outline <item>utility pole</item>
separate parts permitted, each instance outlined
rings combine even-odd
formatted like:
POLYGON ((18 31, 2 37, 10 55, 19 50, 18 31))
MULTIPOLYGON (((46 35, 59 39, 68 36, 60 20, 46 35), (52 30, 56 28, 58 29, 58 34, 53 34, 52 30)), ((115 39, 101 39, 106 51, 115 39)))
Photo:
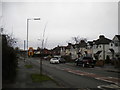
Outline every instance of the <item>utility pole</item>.
POLYGON ((24 41, 24 52, 25 50, 25 39, 24 41))
POLYGON ((29 22, 30 19, 27 19, 27 58, 28 56, 28 32, 29 24, 28 26, 29 22))
POLYGON ((24 63, 25 61, 25 39, 24 41, 24 63))
POLYGON ((46 23, 43 34, 42 47, 41 52, 41 56, 42 58, 40 60, 40 75, 42 75, 42 62, 44 51, 43 53, 44 47, 44 41, 45 31, 47 23, 46 23))
POLYGON ((48 36, 45 41, 44 49, 46 47, 47 43, 48 36))

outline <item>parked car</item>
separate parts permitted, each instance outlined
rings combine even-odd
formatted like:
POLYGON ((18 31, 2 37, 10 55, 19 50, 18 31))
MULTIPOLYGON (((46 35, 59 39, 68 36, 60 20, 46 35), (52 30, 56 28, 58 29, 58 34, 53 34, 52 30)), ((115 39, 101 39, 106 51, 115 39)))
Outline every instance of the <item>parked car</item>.
POLYGON ((75 62, 77 66, 80 65, 82 65, 82 67, 88 66, 89 68, 91 65, 92 69, 95 65, 95 63, 92 57, 81 57, 77 59, 76 58, 75 62))
POLYGON ((50 63, 59 63, 59 59, 57 58, 51 58, 50 61, 50 63))
POLYGON ((46 56, 45 55, 44 60, 47 60, 48 57, 46 56))
POLYGON ((59 58, 59 62, 61 63, 65 63, 67 61, 63 58, 59 58))

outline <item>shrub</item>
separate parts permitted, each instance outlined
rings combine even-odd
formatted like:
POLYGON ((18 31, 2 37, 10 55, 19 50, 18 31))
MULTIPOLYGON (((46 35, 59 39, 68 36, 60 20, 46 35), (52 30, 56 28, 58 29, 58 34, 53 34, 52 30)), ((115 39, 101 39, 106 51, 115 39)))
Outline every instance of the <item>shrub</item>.
POLYGON ((102 66, 100 67, 104 66, 104 60, 97 60, 96 62, 96 66, 102 66))
POLYGON ((17 61, 17 57, 16 52, 13 47, 8 44, 8 42, 7 35, 2 35, 2 74, 3 84, 5 80, 6 82, 6 80, 9 81, 13 81, 16 75, 16 71, 17 65, 18 64, 17 61))
POLYGON ((72 60, 70 55, 65 55, 67 56, 62 56, 62 58, 63 58, 68 62, 74 61, 72 60))

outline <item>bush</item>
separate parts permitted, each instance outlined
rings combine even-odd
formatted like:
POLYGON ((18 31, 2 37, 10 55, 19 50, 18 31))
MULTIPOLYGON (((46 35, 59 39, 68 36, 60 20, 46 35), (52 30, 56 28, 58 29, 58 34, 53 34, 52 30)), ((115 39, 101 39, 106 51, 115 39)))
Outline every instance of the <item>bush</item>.
POLYGON ((120 60, 118 59, 119 60, 114 60, 114 64, 115 68, 120 68, 120 60))
POLYGON ((68 56, 62 56, 62 59, 63 57, 66 61, 67 62, 72 62, 73 61, 70 56, 71 55, 66 55, 68 56))
POLYGON ((18 64, 17 61, 17 57, 16 52, 13 47, 8 44, 8 39, 7 41, 6 35, 2 35, 2 74, 3 84, 5 80, 6 82, 6 80, 9 81, 13 81, 16 75, 16 71, 17 65, 18 64))
POLYGON ((100 67, 104 66, 104 60, 97 60, 96 62, 96 66, 100 66, 100 67))

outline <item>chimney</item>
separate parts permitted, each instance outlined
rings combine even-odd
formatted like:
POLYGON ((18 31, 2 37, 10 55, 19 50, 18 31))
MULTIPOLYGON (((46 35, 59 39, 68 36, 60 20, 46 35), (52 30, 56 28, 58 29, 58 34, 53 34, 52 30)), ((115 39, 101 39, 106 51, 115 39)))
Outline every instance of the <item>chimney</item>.
POLYGON ((104 35, 100 35, 99 38, 100 39, 105 38, 105 36, 104 35))
POLYGON ((70 43, 68 43, 68 45, 73 45, 70 43))

